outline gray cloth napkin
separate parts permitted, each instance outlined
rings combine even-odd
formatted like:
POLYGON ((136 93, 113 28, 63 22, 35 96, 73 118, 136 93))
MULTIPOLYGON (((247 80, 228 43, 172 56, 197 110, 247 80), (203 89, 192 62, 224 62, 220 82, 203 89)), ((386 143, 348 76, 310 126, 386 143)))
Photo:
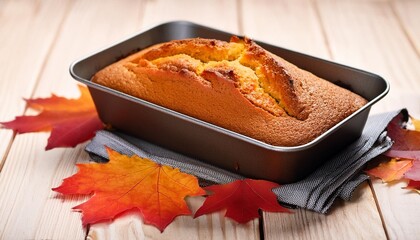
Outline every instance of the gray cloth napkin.
MULTIPOLYGON (((387 137, 385 129, 389 122, 401 112, 407 121, 408 112, 404 109, 398 111, 380 114, 369 117, 361 137, 332 158, 305 179, 295 183, 281 185, 273 190, 280 202, 286 205, 304 208, 325 214, 338 196, 345 200, 349 200, 355 188, 369 177, 360 171, 368 161, 389 149, 393 142, 387 137)), ((139 156, 148 158, 158 163, 178 168, 182 171, 199 177, 202 186, 218 183, 224 184, 244 177, 197 160, 163 148, 140 139, 115 131, 102 130, 97 133, 90 143, 86 146, 86 150, 95 161, 107 161, 108 157, 105 148, 107 146, 123 154, 130 156, 134 154, 139 156)))

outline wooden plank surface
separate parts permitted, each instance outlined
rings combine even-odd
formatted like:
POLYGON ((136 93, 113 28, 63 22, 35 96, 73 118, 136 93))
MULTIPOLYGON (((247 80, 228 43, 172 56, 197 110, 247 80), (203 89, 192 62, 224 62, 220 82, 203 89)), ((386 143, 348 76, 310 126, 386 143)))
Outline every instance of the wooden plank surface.
POLYGON ((261 1, 254 0, 250 1, 242 1, 240 8, 242 17, 241 22, 243 34, 252 38, 300 52, 327 59, 329 58, 328 48, 323 35, 323 30, 317 18, 317 13, 313 7, 311 0, 301 0, 291 1, 283 0, 279 1, 273 0, 267 0, 261 1))
POLYGON ((337 201, 329 213, 325 215, 301 209, 295 210, 295 214, 282 214, 264 213, 264 231, 265 239, 350 239, 385 239, 386 237, 375 203, 368 184, 364 183, 355 193, 352 201, 347 202, 337 201))
MULTIPOLYGON (((25 103, 21 98, 29 98, 32 94, 45 60, 48 57, 49 51, 57 35, 57 30, 62 22, 66 14, 66 7, 70 1, 45 1, 41 2, 17 0, 0 1, 0 34, 1 38, 0 51, 0 70, 1 74, 0 85, 0 100, 1 104, 0 121, 12 120, 13 116, 18 115, 23 113, 25 109, 25 103)), ((0 129, 0 172, 6 156, 8 148, 11 143, 13 132, 9 130, 0 129)))
MULTIPOLYGON (((235 33, 244 34, 256 39, 377 73, 389 81, 391 85, 391 93, 373 108, 373 114, 407 106, 414 116, 420 118, 420 89, 419 30, 418 26, 420 1, 412 0, 399 1, 395 0, 300 0, 292 1, 280 0, 195 1, 185 0, 177 1, 93 0, 62 1, 45 0, 41 1, 3 0, 0 4, 0 35, 2 39, 0 61, 0 100, 2 104, 0 120, 7 120, 26 111, 22 97, 47 97, 52 92, 71 97, 77 95, 76 83, 68 74, 69 64, 76 59, 150 26, 172 20, 187 20, 235 33)), ((263 222, 256 220, 244 225, 237 224, 217 213, 194 219, 190 217, 178 217, 162 234, 155 228, 144 224, 137 214, 129 212, 113 221, 91 225, 87 230, 82 227, 80 215, 70 209, 88 198, 84 196, 64 197, 50 190, 76 171, 75 162, 88 162, 89 158, 83 150, 83 144, 74 149, 60 149, 44 152, 48 134, 44 133, 19 135, 14 138, 11 131, 0 129, 0 172, 0 239, 120 239, 259 239, 262 233, 265 239, 355 239, 359 238, 378 239, 412 239, 420 234, 417 221, 420 216, 419 195, 403 189, 404 183, 386 185, 374 180, 371 185, 363 184, 351 202, 338 201, 328 215, 323 215, 304 210, 295 210, 294 214, 263 213, 263 222)), ((189 205, 195 210, 202 204, 203 198, 188 199, 189 205)))
POLYGON ((182 20, 190 21, 196 23, 226 31, 234 32, 235 33, 239 31, 238 26, 238 14, 236 1, 215 0, 211 1, 202 1, 180 0, 175 1, 159 0, 147 1, 147 2, 142 20, 143 27, 150 27, 164 22, 182 20))
POLYGON ((420 29, 419 24, 420 5, 420 1, 416 0, 405 0, 401 1, 395 0, 391 2, 394 10, 397 16, 397 18, 400 22, 402 30, 407 34, 407 37, 411 44, 412 44, 418 55, 420 55, 420 29))
MULTIPOLYGON (((113 221, 92 225, 87 238, 90 239, 160 239, 164 240, 179 239, 187 240, 200 239, 260 239, 258 221, 251 221, 245 224, 239 224, 229 219, 223 217, 221 212, 202 216, 194 220, 191 216, 181 216, 176 218, 162 233, 155 227, 148 225, 144 225, 138 213, 128 213, 113 221)), ((202 204, 205 198, 189 198, 187 201, 190 208, 194 213, 202 204)))
MULTIPOLYGON (((415 50, 400 25, 389 1, 336 1, 320 0, 318 6, 322 21, 325 27, 325 31, 331 47, 334 60, 353 66, 360 67, 381 75, 387 79, 392 87, 388 97, 376 105, 374 112, 382 112, 400 108, 407 107, 412 114, 419 117, 420 82, 418 78, 420 74, 420 62, 415 50)), ((420 229, 415 219, 420 219, 420 207, 418 194, 410 194, 405 190, 401 188, 402 184, 385 185, 378 181, 374 181, 373 186, 376 198, 388 237, 392 239, 410 239, 420 234, 420 229)))
MULTIPOLYGON (((419 74, 418 65, 420 61, 420 22, 419 18, 420 12, 420 1, 416 0, 395 0, 391 1, 392 9, 396 17, 399 22, 401 30, 404 32, 408 41, 417 54, 417 59, 413 60, 416 65, 408 70, 415 72, 412 74, 419 74)), ((402 90, 398 96, 393 98, 393 101, 396 101, 398 105, 407 107, 410 111, 411 114, 417 118, 420 118, 420 104, 418 104, 420 101, 420 94, 417 93, 420 91, 420 81, 417 76, 415 87, 409 91, 406 91, 406 89, 402 90)), ((404 81, 404 79, 398 77, 399 81, 404 81)))
MULTIPOLYGON (((83 150, 83 145, 73 149, 58 149, 44 152, 48 134, 28 134, 16 136, 0 177, 0 187, 1 191, 0 200, 0 239, 84 239, 86 232, 81 223, 80 214, 73 212, 71 208, 87 198, 86 197, 64 199, 50 190, 59 185, 62 179, 71 175, 76 171, 75 162, 87 162, 88 157, 83 150)), ((34 96, 48 96, 53 92, 70 97, 77 96, 76 82, 68 75, 68 67, 73 60, 115 41, 134 31, 138 28, 141 5, 136 1, 108 1, 75 1, 67 10, 69 12, 61 28, 58 32, 59 36, 56 40, 40 76, 39 82, 34 90, 34 96), (95 11, 86 11, 86 9, 95 9, 95 11)), ((14 101, 18 101, 19 97, 14 97, 14 101)))
POLYGON ((345 64, 375 73, 385 78, 391 84, 391 89, 387 97, 374 106, 373 113, 387 111, 404 107, 411 104, 411 101, 401 102, 401 98, 406 95, 411 96, 416 96, 420 90, 420 81, 417 80, 420 73, 419 63, 419 58, 407 39, 397 20, 389 2, 385 1, 336 1, 320 0, 317 4, 320 14, 330 46, 333 60, 345 64))

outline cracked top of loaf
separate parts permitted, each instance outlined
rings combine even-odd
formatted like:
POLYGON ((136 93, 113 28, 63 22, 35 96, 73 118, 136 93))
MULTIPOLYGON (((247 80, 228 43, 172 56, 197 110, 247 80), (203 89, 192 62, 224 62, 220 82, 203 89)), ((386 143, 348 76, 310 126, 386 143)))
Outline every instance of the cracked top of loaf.
POLYGON ((272 54, 247 38, 243 39, 232 37, 230 42, 198 38, 173 41, 152 46, 119 61, 101 70, 93 76, 92 81, 185 114, 245 135, 276 146, 295 146, 308 143, 364 105, 367 101, 363 98, 297 67, 281 58, 272 54))

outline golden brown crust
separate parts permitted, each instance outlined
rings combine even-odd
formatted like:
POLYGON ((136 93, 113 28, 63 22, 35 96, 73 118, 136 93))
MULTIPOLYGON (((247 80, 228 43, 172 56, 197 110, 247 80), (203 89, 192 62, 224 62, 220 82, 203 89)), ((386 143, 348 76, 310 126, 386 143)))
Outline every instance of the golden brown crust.
POLYGON ((200 38, 172 41, 147 48, 105 68, 93 76, 92 81, 171 109, 223 127, 276 146, 295 146, 307 143, 315 138, 364 105, 366 100, 351 92, 335 85, 299 68, 279 57, 268 52, 250 40, 233 37, 230 42, 200 38))

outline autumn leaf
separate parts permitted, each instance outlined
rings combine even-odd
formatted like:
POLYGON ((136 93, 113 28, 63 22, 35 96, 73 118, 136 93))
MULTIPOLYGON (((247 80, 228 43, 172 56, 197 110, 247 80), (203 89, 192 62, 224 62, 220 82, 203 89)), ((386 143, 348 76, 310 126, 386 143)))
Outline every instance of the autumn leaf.
POLYGON ((374 168, 367 171, 366 171, 369 175, 377 177, 382 179, 382 181, 386 182, 390 182, 392 181, 401 179, 404 175, 412 166, 413 165, 412 160, 403 160, 391 159, 391 160, 380 164, 380 165, 374 168))
POLYGON ((205 191, 199 187, 197 178, 191 175, 183 173, 176 169, 166 166, 158 164, 150 160, 136 156, 129 157, 107 148, 109 158, 109 162, 105 164, 94 163, 88 164, 78 164, 79 172, 63 181, 62 185, 52 190, 65 194, 89 194, 94 193, 92 197, 86 202, 73 208, 82 211, 83 214, 82 221, 84 225, 100 221, 113 219, 117 215, 128 210, 135 209, 139 210, 146 224, 152 224, 162 231, 171 223, 176 216, 183 215, 190 215, 191 213, 184 199, 187 196, 193 196, 204 195, 205 191))
POLYGON ((389 137, 394 141, 393 145, 390 150, 385 153, 386 156, 390 156, 396 158, 402 158, 409 159, 413 160, 410 168, 409 167, 404 175, 404 178, 415 181, 420 181, 420 130, 419 121, 411 116, 411 121, 415 128, 415 130, 409 130, 401 128, 401 116, 396 116, 390 123, 387 128, 389 137))
POLYGON ((207 197, 204 203, 197 211, 194 217, 198 217, 202 215, 226 209, 226 214, 224 215, 240 223, 245 223, 259 216, 258 210, 261 209, 270 212, 291 212, 279 204, 276 197, 272 191, 272 189, 279 186, 279 185, 270 181, 246 179, 244 180, 238 180, 228 184, 211 186, 204 188, 207 190, 213 192, 213 194, 207 197))
POLYGON ((417 191, 419 194, 420 192, 420 181, 418 181, 410 180, 406 188, 409 189, 411 189, 417 191))
POLYGON ((400 158, 420 160, 420 131, 415 131, 411 130, 403 129, 400 124, 401 120, 401 116, 398 116, 389 123, 387 127, 388 135, 394 142, 390 150, 385 153, 384 155, 395 158, 400 158))
POLYGON ((418 161, 413 161, 413 166, 404 174, 405 178, 415 181, 420 181, 420 161, 416 160, 418 161))
POLYGON ((97 130, 103 129, 103 125, 98 116, 92 99, 87 88, 83 86, 78 85, 81 94, 79 98, 75 99, 69 99, 53 95, 48 98, 26 99, 27 107, 40 111, 39 115, 31 116, 18 116, 12 121, 0 123, 5 128, 14 130, 18 133, 38 132, 51 131, 46 148, 46 150, 58 147, 73 147, 80 143, 92 138, 97 130))
POLYGON ((420 131, 420 120, 413 118, 415 117, 410 117, 411 120, 413 125, 414 126, 416 131, 420 131))
POLYGON ((387 125, 388 136, 393 140, 393 144, 390 150, 383 155, 393 158, 390 161, 382 163, 378 166, 365 172, 371 175, 380 178, 385 182, 390 182, 395 180, 404 179, 409 181, 408 186, 405 188, 416 190, 420 193, 419 189, 420 173, 420 121, 412 117, 411 117, 411 122, 415 128, 415 130, 408 130, 403 128, 404 123, 402 115, 398 115, 387 125))

